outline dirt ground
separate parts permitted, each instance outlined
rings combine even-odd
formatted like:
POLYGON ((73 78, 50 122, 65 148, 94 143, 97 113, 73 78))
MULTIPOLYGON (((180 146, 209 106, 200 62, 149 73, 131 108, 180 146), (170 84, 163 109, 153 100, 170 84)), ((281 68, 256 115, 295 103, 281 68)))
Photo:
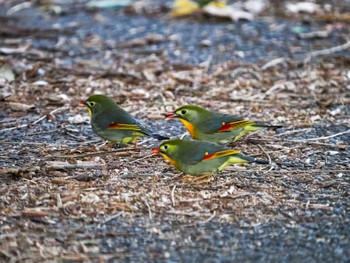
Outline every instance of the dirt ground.
POLYGON ((0 256, 0 262, 109 262, 113 261, 160 262, 350 262, 350 256, 350 78, 349 9, 334 0, 333 12, 318 14, 280 15, 281 9, 270 9, 253 21, 232 22, 196 14, 187 18, 170 18, 168 3, 135 1, 132 6, 124 9, 87 10, 84 0, 75 4, 62 1, 60 12, 40 1, 23 7, 9 15, 7 11, 21 1, 0 1, 0 256), (158 133, 172 137, 188 136, 178 120, 164 120, 163 113, 185 104, 195 104, 217 111, 241 115, 249 119, 284 126, 276 131, 263 130, 244 137, 233 146, 244 153, 271 161, 269 165, 230 166, 206 184, 193 184, 181 181, 183 175, 150 150, 160 142, 144 138, 138 148, 105 145, 91 130, 87 110, 78 103, 95 93, 105 93, 140 121, 158 133))

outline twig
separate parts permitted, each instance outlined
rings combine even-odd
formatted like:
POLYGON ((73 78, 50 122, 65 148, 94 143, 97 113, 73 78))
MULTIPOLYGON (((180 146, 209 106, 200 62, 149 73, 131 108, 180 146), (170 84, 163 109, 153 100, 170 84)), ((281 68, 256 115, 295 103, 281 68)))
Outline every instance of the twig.
POLYGON ((298 37, 302 39, 319 38, 325 38, 329 37, 329 36, 331 32, 332 31, 324 30, 322 31, 316 31, 304 33, 300 33, 299 32, 298 37))
POLYGON ((213 59, 213 56, 211 55, 209 55, 206 61, 205 61, 201 63, 200 64, 201 67, 204 67, 205 70, 208 71, 210 67, 211 63, 213 59))
POLYGON ((28 126, 28 124, 22 124, 24 125, 20 125, 15 127, 5 128, 1 130, 0 129, 0 133, 3 132, 12 130, 17 129, 24 128, 28 126))
POLYGON ((281 58, 277 58, 270 61, 265 64, 260 68, 263 70, 265 70, 269 68, 277 65, 286 61, 288 59, 284 57, 279 57, 281 58))
POLYGON ((62 200, 60 194, 58 194, 60 193, 56 194, 56 203, 57 207, 62 208, 63 206, 62 200))
POLYGON ((306 142, 311 141, 324 140, 335 137, 349 133, 350 133, 350 129, 348 130, 347 130, 343 132, 337 133, 332 135, 320 137, 304 139, 296 140, 289 140, 287 141, 298 142, 306 142))
POLYGON ((149 154, 151 155, 147 155, 143 157, 137 159, 129 162, 129 164, 131 164, 145 159, 149 158, 153 156, 153 154, 149 154))
POLYGON ((214 210, 212 215, 207 219, 203 221, 199 222, 199 224, 203 224, 207 223, 213 219, 216 215, 216 211, 214 210))
POLYGON ((180 136, 181 141, 188 133, 189 132, 186 132, 184 133, 180 136))
POLYGON ((149 218, 151 221, 153 217, 152 214, 151 208, 147 200, 148 199, 143 199, 144 202, 148 209, 149 217, 149 218))
POLYGON ((150 141, 152 139, 148 139, 146 140, 145 140, 137 144, 139 146, 144 144, 150 141))
POLYGON ((268 152, 264 150, 262 146, 260 145, 257 146, 264 152, 264 154, 268 157, 270 169, 269 170, 270 172, 273 168, 272 161, 270 156, 268 152))
POLYGON ((302 128, 304 129, 299 129, 295 130, 287 131, 284 132, 279 134, 276 134, 273 136, 277 137, 285 135, 289 135, 291 134, 307 131, 311 129, 309 128, 302 128))
POLYGON ((52 115, 58 112, 69 109, 68 107, 59 107, 61 108, 57 108, 53 110, 47 114, 41 117, 32 123, 34 125, 47 118, 48 115, 52 115))
POLYGON ((172 189, 171 194, 171 196, 172 206, 175 207, 175 190, 177 185, 175 184, 172 189))
POLYGON ((265 92, 261 94, 261 93, 254 95, 250 96, 250 99, 254 99, 259 98, 261 100, 262 100, 268 95, 272 94, 276 90, 285 88, 285 85, 289 84, 288 83, 288 81, 284 81, 286 82, 276 84, 274 85, 269 89, 265 92))
POLYGON ((81 158, 93 156, 100 155, 108 154, 113 153, 120 153, 124 152, 126 153, 130 151, 140 151, 147 148, 121 148, 123 149, 119 149, 107 151, 100 151, 91 153, 72 155, 55 155, 47 157, 47 159, 64 158, 81 158))
MULTIPOLYGON (((33 122, 32 121, 31 125, 34 125, 47 118, 48 115, 51 115, 58 112, 69 108, 67 107, 60 107, 62 108, 58 108, 39 118, 33 122)), ((22 125, 21 125, 13 127, 7 128, 0 130, 0 133, 6 131, 7 131, 23 128, 28 127, 30 124, 24 124, 22 125)))
POLYGON ((332 54, 336 52, 342 51, 347 49, 350 48, 350 41, 348 41, 342 45, 333 47, 328 49, 319 50, 311 52, 304 60, 303 62, 305 63, 309 63, 310 62, 312 58, 319 56, 332 54))
POLYGON ((32 6, 32 2, 23 2, 25 3, 21 3, 10 8, 6 13, 6 15, 10 16, 11 15, 23 9, 30 8, 32 6))
POLYGON ((84 162, 78 161, 77 164, 71 164, 67 162, 54 161, 50 161, 46 163, 46 164, 49 169, 57 170, 74 169, 100 169, 102 168, 102 164, 89 162, 84 162))
POLYGON ((113 220, 118 217, 124 213, 124 211, 120 211, 120 212, 114 214, 110 216, 99 224, 100 225, 98 226, 103 225, 111 221, 112 220, 113 220))
POLYGON ((247 170, 239 171, 242 172, 257 173, 265 172, 263 173, 270 172, 273 174, 293 173, 333 173, 350 173, 350 170, 335 169, 335 170, 316 169, 302 170, 295 170, 297 169, 289 170, 275 170, 271 171, 263 170, 249 169, 245 169, 247 170))

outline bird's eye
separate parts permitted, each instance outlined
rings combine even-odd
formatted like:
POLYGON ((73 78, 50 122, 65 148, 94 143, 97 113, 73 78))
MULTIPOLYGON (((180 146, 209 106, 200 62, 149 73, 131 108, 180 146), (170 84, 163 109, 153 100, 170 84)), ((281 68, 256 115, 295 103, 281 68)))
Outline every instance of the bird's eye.
POLYGON ((94 107, 95 106, 95 102, 89 102, 90 107, 94 107))
POLYGON ((182 110, 181 112, 184 116, 187 112, 186 110, 182 110))
POLYGON ((165 150, 169 149, 168 148, 167 144, 166 146, 165 144, 163 148, 165 149, 163 150, 165 150))

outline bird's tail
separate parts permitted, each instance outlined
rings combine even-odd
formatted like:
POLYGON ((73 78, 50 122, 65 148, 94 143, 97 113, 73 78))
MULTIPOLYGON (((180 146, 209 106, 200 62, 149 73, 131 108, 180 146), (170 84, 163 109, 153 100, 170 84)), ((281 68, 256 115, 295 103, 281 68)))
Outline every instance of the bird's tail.
POLYGON ((256 158, 241 154, 239 154, 239 158, 243 160, 246 160, 244 161, 250 163, 265 164, 269 164, 269 161, 256 158))
POLYGON ((260 123, 255 123, 250 126, 253 128, 257 128, 257 129, 262 128, 273 129, 273 130, 284 127, 280 125, 271 125, 260 123))
POLYGON ((168 137, 153 133, 149 135, 158 140, 167 140, 171 139, 168 137))

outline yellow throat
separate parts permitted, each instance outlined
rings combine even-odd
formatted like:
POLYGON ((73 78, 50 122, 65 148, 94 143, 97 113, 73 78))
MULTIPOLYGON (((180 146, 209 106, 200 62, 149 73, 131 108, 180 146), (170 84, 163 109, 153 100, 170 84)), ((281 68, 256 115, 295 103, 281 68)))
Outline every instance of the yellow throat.
POLYGON ((170 158, 165 154, 164 153, 160 153, 163 157, 165 159, 168 161, 170 161, 168 162, 176 167, 176 162, 170 158))
POLYGON ((194 125, 187 121, 181 118, 178 119, 183 123, 183 124, 193 138, 196 138, 195 133, 195 129, 194 125))

